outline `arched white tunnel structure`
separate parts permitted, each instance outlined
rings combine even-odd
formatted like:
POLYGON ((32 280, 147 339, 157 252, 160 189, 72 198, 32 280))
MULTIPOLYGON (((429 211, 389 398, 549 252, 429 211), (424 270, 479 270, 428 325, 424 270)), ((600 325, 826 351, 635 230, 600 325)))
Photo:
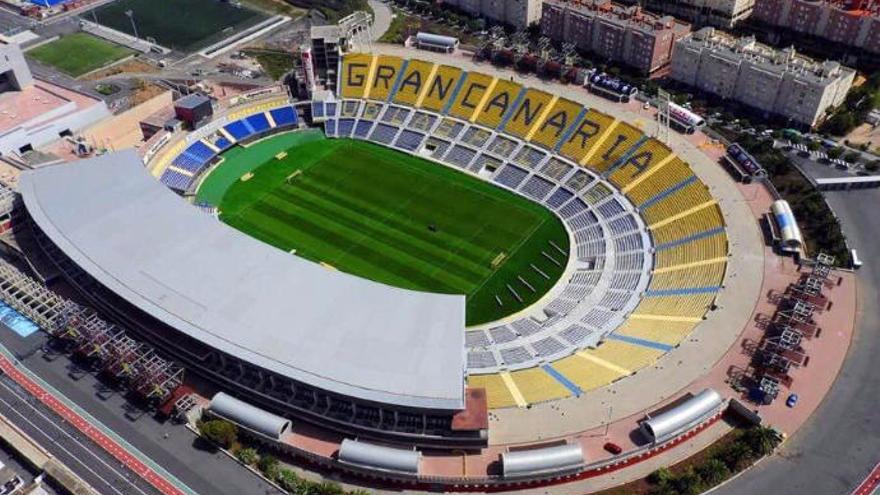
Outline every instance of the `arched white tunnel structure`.
POLYGON ((583 450, 580 444, 575 443, 545 448, 507 452, 501 454, 503 476, 506 478, 563 473, 569 471, 579 469, 585 462, 583 450))
POLYGON ((418 474, 421 460, 421 453, 415 450, 407 450, 382 446, 349 439, 344 439, 339 450, 338 459, 340 463, 368 469, 395 473, 418 474))
POLYGON ((680 404, 662 413, 641 422, 640 428, 647 439, 654 443, 662 442, 686 431, 712 416, 723 405, 724 401, 717 391, 707 388, 698 394, 686 400, 680 404))
POLYGON ((275 440, 279 440, 285 432, 290 430, 291 422, 284 418, 268 412, 233 397, 223 392, 219 392, 212 398, 209 408, 211 413, 234 422, 238 425, 275 440))

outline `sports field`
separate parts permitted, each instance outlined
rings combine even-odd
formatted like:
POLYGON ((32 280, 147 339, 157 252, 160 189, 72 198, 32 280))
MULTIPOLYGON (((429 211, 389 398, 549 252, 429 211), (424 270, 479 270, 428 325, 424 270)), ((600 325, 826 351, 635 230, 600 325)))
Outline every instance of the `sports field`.
POLYGON ((125 13, 132 10, 132 15, 139 37, 143 39, 152 38, 161 45, 175 50, 192 51, 203 48, 256 24, 267 18, 264 14, 245 7, 237 7, 231 3, 218 0, 115 0, 83 15, 86 20, 94 21, 122 32, 134 35, 132 20, 125 13))
POLYGON ((516 312, 538 300, 559 279, 568 260, 569 239, 563 224, 554 214, 539 205, 458 171, 367 142, 348 140, 326 140, 318 133, 296 133, 271 137, 247 148, 236 148, 224 155, 225 161, 206 179, 199 191, 198 199, 219 205, 221 221, 283 250, 325 265, 383 283, 416 290, 467 295, 467 325, 493 321, 516 312), (287 155, 279 160, 274 156, 285 149, 287 155))
POLYGON ((55 41, 42 45, 27 52, 28 56, 43 63, 54 67, 72 76, 76 77, 101 68, 111 63, 126 57, 134 53, 132 50, 109 42, 84 32, 78 32, 61 37, 55 41))

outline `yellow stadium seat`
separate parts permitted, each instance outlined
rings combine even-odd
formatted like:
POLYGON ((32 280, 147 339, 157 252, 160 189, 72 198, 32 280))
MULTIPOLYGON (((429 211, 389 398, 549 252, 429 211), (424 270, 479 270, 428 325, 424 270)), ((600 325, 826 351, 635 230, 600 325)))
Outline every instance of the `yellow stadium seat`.
POLYGON ((361 53, 352 53, 344 56, 342 64, 341 85, 341 93, 343 98, 362 98, 367 88, 375 56, 361 53))
POLYGON ((590 355, 585 351, 575 355, 564 358, 553 363, 554 368, 584 391, 595 389, 606 385, 630 374, 630 370, 605 362, 590 355))
POLYGON ((417 106, 436 112, 442 112, 453 95, 458 82, 463 75, 463 71, 459 68, 442 65, 437 67, 427 84, 427 86, 417 102, 417 106))
POLYGON ((719 286, 722 282, 726 267, 726 258, 720 258, 716 260, 708 260, 709 264, 700 264, 682 265, 687 268, 676 269, 653 275, 649 289, 652 290, 658 290, 693 287, 702 287, 719 286))
POLYGON ((659 315, 681 317, 701 318, 705 315, 717 294, 713 293, 701 294, 651 297, 645 297, 633 312, 634 314, 659 315))
POLYGON ((531 368, 526 370, 516 371, 510 374, 523 397, 530 404, 559 399, 567 397, 571 395, 570 391, 541 368, 531 368))
POLYGON ((477 112, 483 103, 484 97, 488 96, 494 82, 495 78, 484 74, 471 72, 467 74, 448 112, 452 116, 466 120, 470 120, 477 112))
POLYGON ((642 214, 648 224, 652 225, 697 206, 713 200, 713 199, 706 186, 701 181, 696 181, 688 185, 643 209, 642 214))
POLYGON ((573 102, 565 99, 559 99, 544 119, 533 132, 535 133, 531 136, 531 142, 535 143, 547 149, 554 150, 557 144, 565 135, 565 133, 571 126, 579 123, 578 119, 583 109, 582 105, 573 102))
POLYGON ((586 114, 565 142, 560 149, 560 154, 576 163, 581 163, 583 159, 589 155, 607 131, 614 121, 612 117, 598 111, 591 109, 586 114))
POLYGON ((599 346, 595 349, 590 349, 586 351, 589 355, 595 356, 605 361, 629 370, 634 371, 653 364, 664 352, 660 350, 647 347, 639 346, 611 339, 607 339, 599 346))
POLYGON ((642 132, 636 128, 624 122, 618 122, 618 124, 599 146, 595 153, 582 163, 589 168, 599 173, 604 173, 613 167, 643 136, 642 132))
POLYGON ((693 173, 689 165, 679 158, 675 157, 648 175, 644 174, 628 183, 622 190, 636 206, 640 206, 657 195, 693 177, 693 173))
POLYGON ((504 129, 506 133, 521 138, 525 139, 531 129, 538 125, 540 117, 542 117, 553 98, 551 94, 530 87, 523 96, 519 104, 514 110, 504 129))
POLYGON ((694 322, 674 322, 628 319, 615 332, 616 334, 638 338, 660 343, 674 346, 679 344, 693 331, 697 324, 694 322))
POLYGON ((393 56, 379 55, 376 60, 375 65, 371 71, 371 79, 365 93, 364 98, 381 101, 387 101, 390 96, 393 89, 404 64, 404 60, 398 57, 393 56))
POLYGON ((652 172, 653 168, 663 163, 672 153, 669 147, 654 138, 650 138, 639 146, 615 171, 610 174, 609 180, 620 189, 630 183, 637 177, 643 174, 652 172))
POLYGON ((482 388, 486 390, 488 402, 488 407, 492 409, 517 406, 517 404, 509 389, 502 379, 499 374, 489 374, 485 375, 472 375, 468 377, 467 382, 468 386, 474 388, 482 388))
POLYGON ((651 232, 654 239, 654 244, 658 245, 676 241, 688 237, 692 235, 711 230, 724 226, 723 217, 717 204, 711 204, 688 215, 677 219, 661 226, 651 227, 651 232))
POLYGON ((659 250, 655 254, 655 266, 661 269, 669 267, 691 263, 701 260, 714 259, 726 256, 728 255, 728 247, 727 238, 724 233, 719 233, 714 235, 698 239, 666 249, 659 250))
POLYGON ((476 122, 492 129, 497 129, 500 125, 505 115, 514 105, 518 96, 522 90, 522 86, 516 83, 502 79, 498 79, 493 89, 486 100, 477 117, 476 122))
POLYGON ((411 59, 404 70, 397 91, 393 97, 393 102, 409 106, 415 106, 420 96, 425 93, 431 76, 435 69, 435 64, 421 60, 411 59))

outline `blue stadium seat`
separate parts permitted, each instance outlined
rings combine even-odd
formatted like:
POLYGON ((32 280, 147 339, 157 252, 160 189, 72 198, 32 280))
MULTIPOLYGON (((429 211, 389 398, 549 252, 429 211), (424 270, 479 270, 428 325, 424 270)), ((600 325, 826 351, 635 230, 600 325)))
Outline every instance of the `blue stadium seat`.
POLYGON ((403 130, 396 142, 396 146, 397 146, 408 151, 415 151, 421 144, 425 136, 424 134, 419 133, 408 130, 403 130))
POLYGON ((190 187, 194 179, 192 178, 173 170, 166 170, 162 175, 160 179, 161 182, 171 188, 180 191, 185 191, 190 187))
POLYGON ((229 123, 223 128, 237 140, 240 141, 245 139, 250 136, 253 132, 247 128, 243 120, 240 120, 229 123))
POLYGON ((297 124, 297 112, 291 107, 283 107, 277 109, 271 110, 270 113, 277 126, 280 127, 295 125, 297 124))
POLYGON ((245 118, 246 126, 248 123, 255 133, 260 133, 265 131, 269 129, 270 125, 267 119, 263 113, 259 113, 245 118))
POLYGON ((312 116, 315 118, 323 118, 325 115, 325 106, 323 102, 312 102, 312 116))
POLYGON ((232 146, 232 144, 229 140, 224 137, 220 136, 222 137, 218 137, 214 142, 214 144, 219 150, 223 151, 227 149, 232 146))

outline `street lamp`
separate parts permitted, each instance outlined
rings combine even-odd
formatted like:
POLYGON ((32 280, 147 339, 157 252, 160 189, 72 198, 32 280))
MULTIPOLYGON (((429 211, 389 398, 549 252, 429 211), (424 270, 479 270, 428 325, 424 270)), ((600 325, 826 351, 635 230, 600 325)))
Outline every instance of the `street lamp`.
POLYGON ((134 14, 133 10, 130 9, 125 12, 125 15, 130 19, 133 30, 134 36, 135 38, 139 38, 139 37, 136 25, 134 18, 134 14))

